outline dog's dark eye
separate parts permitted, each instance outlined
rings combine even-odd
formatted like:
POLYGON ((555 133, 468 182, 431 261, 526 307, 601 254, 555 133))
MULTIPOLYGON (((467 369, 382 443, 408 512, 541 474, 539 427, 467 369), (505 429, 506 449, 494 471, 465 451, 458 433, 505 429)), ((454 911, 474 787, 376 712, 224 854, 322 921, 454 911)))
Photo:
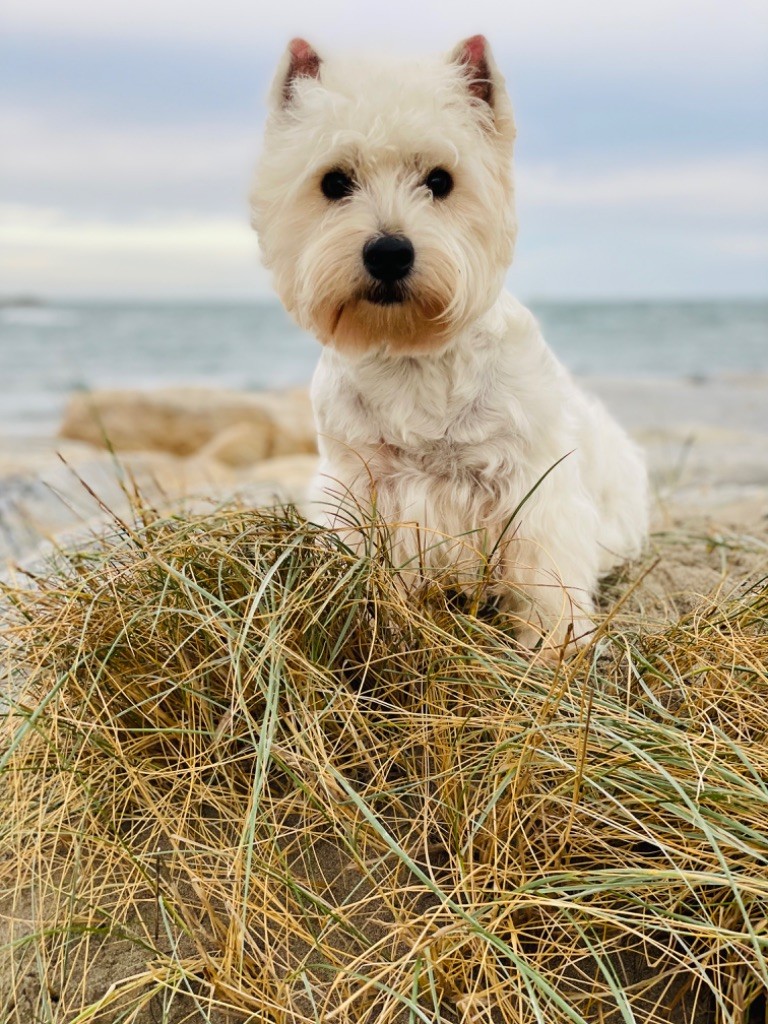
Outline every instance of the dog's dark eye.
POLYGON ((451 174, 443 168, 437 168, 432 170, 426 178, 424 183, 436 200, 446 197, 451 191, 453 187, 453 180, 451 174))
POLYGON ((321 188, 324 195, 330 200, 334 201, 342 199, 350 195, 354 188, 354 181, 346 174, 339 170, 333 170, 326 173, 322 179, 321 184, 321 188))

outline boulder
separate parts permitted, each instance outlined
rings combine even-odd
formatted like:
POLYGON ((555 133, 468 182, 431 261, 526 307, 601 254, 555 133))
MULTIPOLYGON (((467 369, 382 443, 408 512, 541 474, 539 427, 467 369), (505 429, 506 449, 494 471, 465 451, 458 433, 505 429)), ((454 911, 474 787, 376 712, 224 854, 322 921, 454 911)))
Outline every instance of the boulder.
POLYGON ((210 454, 228 465, 243 466, 275 456, 314 452, 316 448, 315 428, 307 391, 299 390, 276 393, 253 393, 197 388, 171 388, 152 390, 107 390, 75 394, 70 398, 59 433, 60 437, 118 451, 157 451, 179 456, 195 455, 214 441, 210 454))
POLYGON ((266 461, 248 473, 247 482, 248 487, 241 489, 240 493, 244 500, 257 504, 266 500, 265 496, 269 495, 279 501, 295 503, 301 506, 304 502, 312 479, 317 470, 318 460, 316 455, 299 454, 301 455, 280 456, 266 461))
MULTIPOLYGON (((117 459, 109 454, 86 449, 87 455, 70 447, 66 452, 67 462, 63 463, 52 449, 47 464, 40 456, 33 467, 18 466, 14 472, 0 476, 0 576, 8 560, 29 559, 43 542, 69 537, 85 540, 91 530, 102 530, 113 516, 132 518, 131 506, 136 503, 136 495, 151 506, 161 508, 189 494, 227 495, 234 491, 237 481, 235 474, 223 465, 200 459, 179 459, 165 453, 149 452, 126 454, 117 459)), ((262 488, 268 497, 270 488, 262 488)))
POLYGON ((219 433, 196 453, 202 459, 210 460, 235 469, 247 467, 264 460, 267 455, 266 432, 254 424, 246 422, 240 422, 229 427, 219 433))
POLYGON ((137 494, 140 501, 159 509, 179 506, 202 510, 231 501, 254 507, 303 502, 318 461, 315 455, 304 454, 281 456, 247 467, 245 472, 202 454, 183 459, 159 452, 126 453, 118 458, 85 446, 65 445, 63 463, 51 446, 46 461, 40 449, 34 467, 3 460, 0 447, 0 469, 4 465, 12 471, 0 477, 0 581, 10 560, 33 564, 41 553, 61 545, 78 545, 106 529, 114 516, 132 522, 137 494))

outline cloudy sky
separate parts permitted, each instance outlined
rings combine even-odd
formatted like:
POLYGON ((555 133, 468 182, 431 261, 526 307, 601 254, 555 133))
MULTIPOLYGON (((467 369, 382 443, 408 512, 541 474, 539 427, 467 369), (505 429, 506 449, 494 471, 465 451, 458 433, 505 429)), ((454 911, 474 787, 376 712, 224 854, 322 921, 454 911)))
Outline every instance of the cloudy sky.
POLYGON ((26 292, 53 297, 258 298, 270 291, 248 225, 247 192, 264 114, 264 97, 274 65, 291 35, 304 35, 322 50, 391 48, 411 52, 447 50, 461 37, 482 31, 488 36, 510 87, 518 121, 517 169, 520 229, 518 255, 509 283, 522 298, 768 295, 768 9, 762 0, 543 0, 525 4, 509 0, 353 0, 129 0, 4 0, 0 41, 0 294, 26 292))

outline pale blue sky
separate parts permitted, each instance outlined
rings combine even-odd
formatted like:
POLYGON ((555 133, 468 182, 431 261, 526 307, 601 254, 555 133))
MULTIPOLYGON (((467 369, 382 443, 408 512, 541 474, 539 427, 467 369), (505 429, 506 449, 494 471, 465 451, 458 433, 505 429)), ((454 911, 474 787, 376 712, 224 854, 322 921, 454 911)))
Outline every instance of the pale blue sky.
POLYGON ((268 277, 257 267, 255 243, 248 229, 247 190, 264 114, 263 99, 274 66, 289 36, 302 33, 322 48, 445 50, 467 33, 486 32, 507 79, 517 112, 519 249, 509 284, 523 297, 768 295, 768 16, 758 0, 650 0, 620 4, 542 0, 534 5, 453 2, 369 4, 332 0, 322 6, 303 0, 280 5, 137 0, 98 5, 90 0, 6 0, 0 52, 0 175, 2 292, 30 292, 53 296, 255 298, 269 293, 268 277))

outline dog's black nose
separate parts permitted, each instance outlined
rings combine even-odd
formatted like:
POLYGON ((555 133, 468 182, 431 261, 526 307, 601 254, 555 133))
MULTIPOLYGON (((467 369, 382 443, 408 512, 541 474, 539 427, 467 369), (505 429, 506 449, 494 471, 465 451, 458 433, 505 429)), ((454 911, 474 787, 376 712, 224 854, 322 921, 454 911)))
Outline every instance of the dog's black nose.
POLYGON ((410 240, 403 236, 395 235, 385 235, 367 242, 363 249, 363 261, 367 270, 376 280, 387 283, 395 282, 405 277, 410 271, 414 262, 414 249, 410 240))

